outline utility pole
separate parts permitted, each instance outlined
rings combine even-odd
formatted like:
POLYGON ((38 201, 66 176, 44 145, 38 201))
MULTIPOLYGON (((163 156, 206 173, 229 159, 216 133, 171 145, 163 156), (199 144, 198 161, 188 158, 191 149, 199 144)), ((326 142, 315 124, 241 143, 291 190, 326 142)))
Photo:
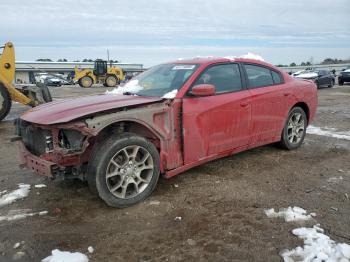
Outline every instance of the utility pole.
POLYGON ((108 60, 107 64, 109 62, 110 63, 110 67, 112 67, 112 62, 110 61, 109 50, 108 48, 107 50, 107 62, 108 60))

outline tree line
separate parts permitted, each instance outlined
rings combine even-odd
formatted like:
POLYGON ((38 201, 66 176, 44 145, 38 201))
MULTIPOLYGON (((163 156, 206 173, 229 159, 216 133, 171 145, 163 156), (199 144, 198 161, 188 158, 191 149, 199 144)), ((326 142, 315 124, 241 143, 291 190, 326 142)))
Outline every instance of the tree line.
MULTIPOLYGON (((350 63, 350 59, 344 59, 330 58, 326 58, 320 63, 321 65, 334 64, 350 63)), ((303 66, 312 66, 313 64, 313 63, 309 61, 307 62, 302 62, 299 64, 293 62, 288 65, 281 64, 275 65, 278 67, 286 67, 303 66)))
MULTIPOLYGON (((96 60, 104 60, 102 59, 98 59, 100 58, 94 59, 87 59, 87 58, 80 60, 76 60, 70 61, 64 58, 61 58, 56 61, 58 62, 94 62, 96 60)), ((52 59, 48 58, 38 58, 40 59, 36 59, 36 61, 41 62, 55 62, 52 59)), ((121 61, 115 60, 109 60, 108 62, 117 63, 121 61)))

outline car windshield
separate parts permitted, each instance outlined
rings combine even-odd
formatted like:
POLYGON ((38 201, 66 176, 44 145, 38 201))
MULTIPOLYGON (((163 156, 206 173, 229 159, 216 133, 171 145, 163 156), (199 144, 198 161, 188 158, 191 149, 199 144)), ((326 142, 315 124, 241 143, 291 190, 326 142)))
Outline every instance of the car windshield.
POLYGON ((135 77, 123 86, 124 94, 135 94, 139 96, 154 96, 167 97, 171 93, 174 97, 177 92, 195 71, 198 67, 198 64, 163 64, 151 68, 143 73, 135 77))

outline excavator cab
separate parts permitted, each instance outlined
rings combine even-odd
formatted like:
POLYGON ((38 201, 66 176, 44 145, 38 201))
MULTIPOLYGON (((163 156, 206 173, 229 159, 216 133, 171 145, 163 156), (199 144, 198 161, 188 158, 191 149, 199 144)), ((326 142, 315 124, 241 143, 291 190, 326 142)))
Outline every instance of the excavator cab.
POLYGON ((107 73, 107 61, 101 60, 96 60, 94 66, 94 72, 93 70, 94 75, 99 76, 105 76, 107 73))

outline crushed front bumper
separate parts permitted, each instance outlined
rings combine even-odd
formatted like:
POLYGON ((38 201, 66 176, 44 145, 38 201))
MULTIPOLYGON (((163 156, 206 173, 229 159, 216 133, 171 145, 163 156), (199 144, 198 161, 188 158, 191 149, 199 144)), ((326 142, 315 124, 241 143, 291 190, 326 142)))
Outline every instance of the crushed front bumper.
POLYGON ((19 146, 20 155, 22 164, 21 163, 21 167, 26 167, 31 170, 35 172, 36 174, 49 177, 54 177, 54 172, 52 170, 57 169, 57 165, 54 163, 43 159, 39 157, 34 155, 27 150, 22 142, 18 142, 19 146))

